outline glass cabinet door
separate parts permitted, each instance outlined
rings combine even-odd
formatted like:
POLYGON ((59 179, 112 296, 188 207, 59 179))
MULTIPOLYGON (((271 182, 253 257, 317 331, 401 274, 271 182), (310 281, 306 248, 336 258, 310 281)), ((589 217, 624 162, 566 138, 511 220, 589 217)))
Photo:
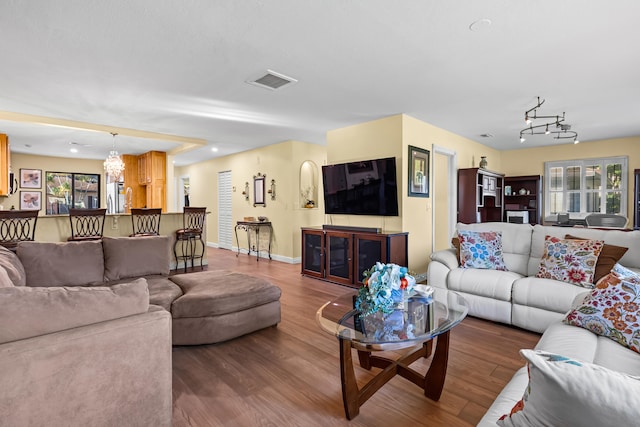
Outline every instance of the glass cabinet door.
POLYGON ((352 282, 352 234, 348 233, 332 232, 326 232, 327 261, 326 268, 326 275, 327 279, 340 283, 349 284, 352 282))
POLYGON ((311 276, 322 277, 324 276, 324 234, 322 231, 308 230, 302 230, 302 273, 307 274, 311 276))
POLYGON ((363 276, 364 271, 369 269, 378 262, 387 263, 386 248, 386 237, 363 236, 355 235, 356 264, 355 269, 356 275, 355 280, 357 284, 362 284, 363 276))

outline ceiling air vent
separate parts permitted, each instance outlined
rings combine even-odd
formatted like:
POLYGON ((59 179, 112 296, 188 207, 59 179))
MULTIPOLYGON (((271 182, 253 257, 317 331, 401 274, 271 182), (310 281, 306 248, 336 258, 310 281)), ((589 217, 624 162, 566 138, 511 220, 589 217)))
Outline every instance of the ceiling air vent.
POLYGON ((267 73, 263 75, 258 78, 246 81, 247 83, 264 88, 271 90, 277 90, 289 84, 298 82, 297 80, 282 74, 275 72, 271 70, 267 70, 267 73))

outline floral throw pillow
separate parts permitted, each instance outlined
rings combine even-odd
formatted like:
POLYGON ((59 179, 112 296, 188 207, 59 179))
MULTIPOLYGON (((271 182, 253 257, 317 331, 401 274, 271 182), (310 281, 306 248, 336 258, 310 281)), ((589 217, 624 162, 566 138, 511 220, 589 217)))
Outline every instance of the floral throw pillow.
POLYGON ((604 242, 600 240, 581 240, 563 239, 551 236, 546 236, 544 250, 536 277, 543 278, 553 279, 588 288, 594 288, 593 279, 598 258, 603 248, 604 242))
POLYGON ((510 414, 505 414, 497 421, 497 425, 504 427, 558 426, 567 427, 600 426, 626 426, 637 425, 640 414, 640 407, 637 402, 640 391, 640 378, 621 373, 595 364, 579 361, 563 356, 539 350, 520 350, 521 355, 527 360, 529 383, 522 400, 516 403, 510 414))
POLYGON ((607 337, 636 352, 640 353, 640 283, 633 283, 619 277, 616 273, 612 272, 599 281, 595 288, 587 298, 580 305, 568 312, 563 322, 567 324, 581 327, 599 335, 607 337))
POLYGON ((507 270, 503 260, 502 249, 501 232, 496 232, 492 231, 488 232, 466 231, 461 230, 457 232, 460 243, 460 263, 463 268, 493 269, 496 270, 507 270))
POLYGON ((611 271, 611 272, 616 274, 619 278, 636 284, 640 284, 640 273, 637 273, 617 263, 616 263, 611 271))

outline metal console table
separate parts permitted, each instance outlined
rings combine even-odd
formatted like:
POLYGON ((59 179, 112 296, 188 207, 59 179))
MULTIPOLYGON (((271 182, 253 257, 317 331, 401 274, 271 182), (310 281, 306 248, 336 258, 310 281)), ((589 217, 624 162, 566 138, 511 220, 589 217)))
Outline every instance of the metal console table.
POLYGON ((250 256, 252 251, 256 253, 257 262, 260 258, 259 254, 260 250, 259 246, 260 242, 260 230, 265 227, 268 231, 269 236, 268 241, 268 256, 271 260, 271 243, 273 231, 272 223, 268 221, 238 221, 235 227, 235 233, 238 250, 237 257, 240 253, 240 247, 238 235, 238 229, 243 230, 247 232, 248 254, 250 256), (250 236, 251 232, 255 232, 255 244, 252 245, 250 236))

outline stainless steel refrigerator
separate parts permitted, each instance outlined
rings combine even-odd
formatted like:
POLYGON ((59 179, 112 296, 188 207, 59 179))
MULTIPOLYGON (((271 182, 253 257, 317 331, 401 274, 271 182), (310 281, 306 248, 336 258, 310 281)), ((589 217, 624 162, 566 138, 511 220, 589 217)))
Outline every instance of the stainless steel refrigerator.
POLYGON ((124 182, 112 182, 107 185, 107 213, 125 213, 125 197, 124 182))

